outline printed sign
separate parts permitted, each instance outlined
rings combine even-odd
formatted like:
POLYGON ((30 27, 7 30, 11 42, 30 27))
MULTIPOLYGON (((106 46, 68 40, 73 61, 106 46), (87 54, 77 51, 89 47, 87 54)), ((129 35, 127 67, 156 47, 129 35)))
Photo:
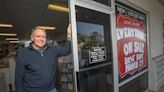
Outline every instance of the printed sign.
POLYGON ((118 51, 119 72, 119 75, 121 79, 127 76, 131 76, 142 70, 147 67, 147 40, 146 23, 146 15, 131 9, 120 6, 117 5, 116 8, 116 14, 117 12, 116 21, 117 41, 118 51))
POLYGON ((89 61, 90 64, 101 62, 104 61, 106 61, 106 52, 105 47, 92 47, 92 48, 89 52, 90 63, 89 61))

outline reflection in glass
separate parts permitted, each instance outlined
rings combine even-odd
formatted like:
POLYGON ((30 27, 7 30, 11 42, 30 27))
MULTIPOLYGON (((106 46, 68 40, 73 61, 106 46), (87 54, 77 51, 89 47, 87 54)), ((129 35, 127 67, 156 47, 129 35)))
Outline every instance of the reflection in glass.
POLYGON ((144 73, 146 74, 143 74, 140 76, 136 78, 130 82, 120 87, 120 92, 145 92, 145 91, 148 87, 148 73, 144 73))
POLYGON ((113 66, 109 66, 107 65, 106 67, 100 68, 94 70, 84 71, 77 74, 78 78, 77 76, 78 80, 78 88, 79 92, 112 92, 112 74, 111 70, 113 69, 109 68, 113 66))
POLYGON ((78 50, 79 64, 80 70, 77 74, 77 80, 78 92, 112 92, 113 88, 113 80, 112 75, 113 77, 112 66, 112 56, 111 45, 110 26, 110 15, 108 14, 103 13, 84 8, 76 6, 76 10, 78 10, 78 12, 76 12, 77 26, 77 32, 78 50))
MULTIPOLYGON (((100 61, 105 61, 106 56, 104 44, 104 35, 103 31, 104 31, 103 25, 94 24, 82 22, 77 22, 78 34, 78 41, 79 49, 82 49, 81 52, 78 53, 81 53, 81 60, 85 60, 89 61, 90 65, 92 63, 102 62, 100 61), (100 52, 99 56, 102 55, 102 57, 97 57, 96 55, 98 54, 97 51, 95 53, 95 50, 100 50, 98 51, 100 52)), ((80 65, 84 65, 82 64, 80 63, 80 65)))
POLYGON ((77 9, 78 11, 76 15, 77 19, 77 32, 78 44, 79 62, 80 69, 86 68, 88 67, 92 67, 98 65, 105 64, 103 63, 108 63, 112 61, 111 55, 110 32, 110 25, 109 21, 110 19, 110 15, 87 9, 86 8, 76 7, 76 11, 77 9))
POLYGON ((94 24, 90 23, 81 22, 77 22, 78 33, 78 37, 79 41, 78 39, 78 44, 81 45, 81 48, 85 48, 87 49, 93 47, 91 46, 98 47, 104 46, 104 29, 103 25, 94 24), (84 43, 86 44, 83 44, 84 43))

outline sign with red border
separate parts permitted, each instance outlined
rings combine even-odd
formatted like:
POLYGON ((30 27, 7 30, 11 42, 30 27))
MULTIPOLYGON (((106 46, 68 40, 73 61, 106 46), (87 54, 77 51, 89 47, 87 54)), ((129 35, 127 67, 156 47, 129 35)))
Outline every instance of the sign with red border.
POLYGON ((116 25, 117 41, 118 53, 118 57, 119 77, 122 79, 126 77, 127 76, 132 76, 137 73, 141 71, 145 68, 147 67, 147 37, 146 20, 146 15, 143 14, 127 7, 120 6, 116 5, 116 25))

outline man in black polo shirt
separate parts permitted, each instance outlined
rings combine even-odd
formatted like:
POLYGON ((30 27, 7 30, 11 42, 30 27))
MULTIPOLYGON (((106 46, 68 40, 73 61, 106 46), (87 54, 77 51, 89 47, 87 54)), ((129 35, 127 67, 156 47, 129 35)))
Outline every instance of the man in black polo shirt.
POLYGON ((45 30, 38 27, 34 28, 32 31, 31 38, 32 42, 31 42, 30 46, 27 47, 20 51, 17 57, 16 61, 15 80, 16 88, 16 92, 57 92, 55 86, 55 81, 54 83, 55 77, 55 75, 57 60, 58 57, 67 55, 71 53, 71 29, 70 24, 67 29, 67 39, 66 46, 63 48, 58 46, 54 46, 46 43, 46 34, 45 30))

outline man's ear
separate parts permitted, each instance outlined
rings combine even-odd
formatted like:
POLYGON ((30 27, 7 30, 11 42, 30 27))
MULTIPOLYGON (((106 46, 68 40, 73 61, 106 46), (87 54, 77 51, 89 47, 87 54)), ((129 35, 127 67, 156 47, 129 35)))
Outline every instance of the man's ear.
POLYGON ((33 36, 31 34, 31 41, 33 41, 33 36))

